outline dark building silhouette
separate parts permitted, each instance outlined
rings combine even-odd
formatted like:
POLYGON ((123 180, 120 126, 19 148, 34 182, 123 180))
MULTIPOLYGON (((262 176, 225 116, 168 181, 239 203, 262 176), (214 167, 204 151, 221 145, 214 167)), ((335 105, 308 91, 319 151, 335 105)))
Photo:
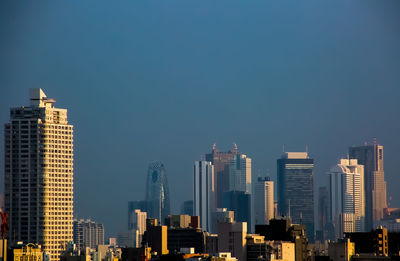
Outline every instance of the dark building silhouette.
POLYGON ((168 249, 170 253, 179 252, 181 248, 194 248, 196 253, 204 253, 206 248, 206 233, 200 229, 190 228, 168 228, 168 249))
POLYGON ((324 186, 323 187, 319 187, 318 194, 318 228, 316 232, 316 240, 318 240, 322 242, 329 239, 333 239, 334 235, 334 229, 329 221, 329 195, 328 188, 324 186))
POLYGON ((163 163, 159 162, 154 162, 149 164, 148 170, 147 181, 146 199, 147 205, 147 213, 148 217, 153 218, 157 218, 161 224, 170 213, 170 204, 169 191, 166 173, 165 168, 163 163))
POLYGON ((281 218, 283 219, 271 219, 269 225, 255 225, 255 233, 265 237, 265 240, 274 240, 289 241, 295 244, 295 261, 306 261, 308 257, 307 248, 308 242, 306 234, 306 229, 304 225, 296 224, 292 224, 289 219, 281 218))
POLYGON ((240 222, 247 222, 247 230, 252 232, 251 227, 251 195, 243 191, 229 191, 224 193, 223 198, 223 207, 228 209, 229 210, 234 211, 235 219, 235 221, 240 222))
POLYGON ((290 217, 295 224, 304 224, 307 229, 307 237, 312 243, 314 239, 314 193, 313 189, 314 167, 314 160, 309 157, 307 152, 286 152, 281 158, 277 160, 277 176, 278 198, 278 214, 290 217))
POLYGON ((370 232, 345 233, 345 238, 349 238, 351 242, 355 242, 355 250, 356 254, 369 253, 379 256, 398 256, 400 252, 400 232, 388 232, 386 228, 380 228, 374 230, 370 232))

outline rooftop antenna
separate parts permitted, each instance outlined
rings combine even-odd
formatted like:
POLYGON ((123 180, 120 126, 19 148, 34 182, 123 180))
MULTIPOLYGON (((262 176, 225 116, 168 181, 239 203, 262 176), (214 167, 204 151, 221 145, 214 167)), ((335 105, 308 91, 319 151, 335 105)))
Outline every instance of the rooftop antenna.
POLYGON ((376 145, 377 143, 377 138, 375 137, 373 137, 373 144, 376 145))
POLYGON ((217 147, 215 146, 217 146, 215 142, 214 143, 212 146, 212 149, 215 150, 216 150, 217 147))
POLYGON ((282 148, 282 152, 285 153, 285 145, 283 143, 282 148))

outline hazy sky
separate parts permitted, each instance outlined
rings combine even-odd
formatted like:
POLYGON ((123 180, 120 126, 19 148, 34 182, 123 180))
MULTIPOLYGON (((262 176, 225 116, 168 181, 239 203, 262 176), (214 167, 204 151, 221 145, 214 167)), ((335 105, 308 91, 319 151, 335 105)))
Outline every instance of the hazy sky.
MULTIPOLYGON (((97 1, 0 1, 0 123, 9 121, 9 107, 28 105, 29 88, 42 87, 48 96, 57 100, 56 107, 68 108, 69 120, 75 129, 75 213, 78 218, 91 218, 105 224, 107 235, 114 235, 127 227, 127 201, 143 199, 148 162, 160 159, 166 166, 171 195, 172 210, 178 211, 183 200, 192 199, 192 171, 194 161, 210 150, 214 141, 221 150, 229 150, 235 141, 241 150, 253 159, 253 175, 269 173, 276 180, 276 159, 280 157, 283 143, 287 151, 302 151, 308 145, 310 154, 315 160, 315 186, 326 185, 328 169, 347 153, 348 146, 360 145, 376 136, 385 149, 385 172, 389 195, 393 195, 392 206, 400 206, 398 159, 400 124, 400 1, 322 1, 318 0, 300 1, 173 0, 155 1, 149 0, 97 1)), ((0 155, 2 174, 4 167, 4 153, 2 148, 0 155)))

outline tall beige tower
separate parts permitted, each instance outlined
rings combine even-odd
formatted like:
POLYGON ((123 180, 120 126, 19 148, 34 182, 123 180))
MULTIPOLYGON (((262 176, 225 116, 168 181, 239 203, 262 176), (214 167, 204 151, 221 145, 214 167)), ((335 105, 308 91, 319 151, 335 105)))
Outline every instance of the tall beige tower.
POLYGON ((274 219, 274 185, 273 181, 271 181, 269 177, 261 178, 259 176, 255 185, 254 209, 255 217, 255 225, 262 224, 269 224, 269 220, 274 219))
POLYGON ((10 122, 5 125, 5 211, 9 213, 9 227, 8 238, 11 243, 21 241, 41 244, 44 251, 49 254, 51 261, 59 260, 60 252, 65 249, 67 242, 72 241, 73 235, 73 126, 68 124, 67 117, 67 110, 55 108, 53 104, 56 100, 47 98, 42 89, 30 89, 30 107, 10 108, 10 122))
POLYGON ((384 146, 377 144, 375 137, 372 144, 366 144, 363 146, 349 148, 349 153, 350 157, 358 160, 358 163, 364 165, 365 198, 366 214, 366 227, 367 231, 376 227, 378 221, 383 218, 383 214, 384 210, 387 206, 386 191, 386 183, 384 177, 384 162, 383 147, 384 146))

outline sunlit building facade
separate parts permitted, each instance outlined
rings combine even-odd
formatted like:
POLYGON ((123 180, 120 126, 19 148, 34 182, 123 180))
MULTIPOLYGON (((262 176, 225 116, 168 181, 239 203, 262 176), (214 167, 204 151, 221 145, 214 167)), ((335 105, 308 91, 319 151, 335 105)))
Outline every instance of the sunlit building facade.
POLYGON ((196 161, 194 165, 194 183, 193 187, 194 199, 193 203, 195 208, 193 208, 195 216, 200 216, 200 220, 202 229, 206 231, 211 231, 213 227, 212 221, 213 213, 215 212, 214 197, 214 167, 211 162, 207 161, 196 161))
POLYGON ((9 213, 9 227, 8 238, 11 243, 15 243, 19 241, 37 243, 41 245, 44 252, 48 253, 51 261, 59 260, 60 253, 65 249, 67 243, 73 240, 73 126, 68 124, 67 109, 60 109, 53 106, 55 100, 47 98, 42 89, 30 89, 30 107, 10 108, 10 122, 5 125, 5 212, 9 213))
POLYGON ((344 232, 363 232, 365 227, 365 208, 364 185, 364 166, 357 163, 357 159, 340 159, 339 163, 331 168, 329 175, 330 185, 330 200, 331 204, 330 213, 331 220, 335 228, 335 238, 342 238, 344 232))
POLYGON ((254 202, 255 224, 269 224, 269 220, 274 218, 274 182, 268 177, 263 178, 259 177, 255 185, 254 202))

